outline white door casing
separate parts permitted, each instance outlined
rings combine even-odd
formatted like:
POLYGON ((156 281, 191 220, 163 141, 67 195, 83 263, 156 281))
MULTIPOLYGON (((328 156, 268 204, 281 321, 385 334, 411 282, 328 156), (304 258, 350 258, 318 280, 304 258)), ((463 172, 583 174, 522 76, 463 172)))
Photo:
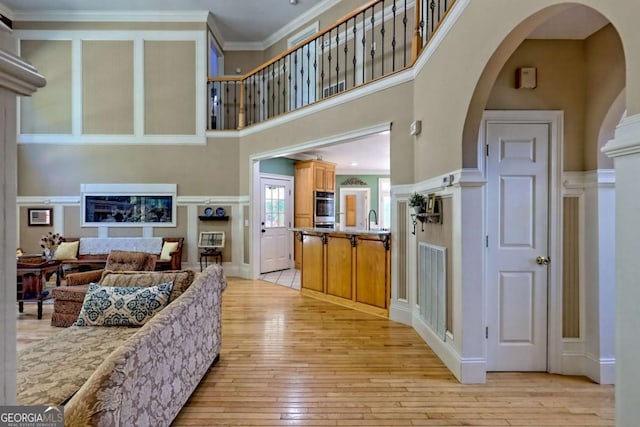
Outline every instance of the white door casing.
POLYGON ((487 123, 485 129, 488 147, 487 166, 487 309, 487 371, 547 371, 547 331, 548 265, 541 265, 536 262, 537 257, 549 258, 549 155, 550 123, 487 123))
POLYGON ((260 181, 260 219, 261 223, 260 244, 260 272, 264 273, 291 268, 293 248, 292 232, 288 230, 292 225, 292 186, 290 177, 277 178, 261 176, 260 181))

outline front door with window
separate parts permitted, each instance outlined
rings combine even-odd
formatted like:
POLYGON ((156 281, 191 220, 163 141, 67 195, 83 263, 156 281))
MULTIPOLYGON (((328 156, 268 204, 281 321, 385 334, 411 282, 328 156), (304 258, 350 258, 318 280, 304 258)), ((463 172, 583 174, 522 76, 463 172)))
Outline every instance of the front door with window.
POLYGON ((292 223, 291 217, 292 213, 291 202, 292 198, 291 191, 291 181, 284 179, 268 178, 262 177, 260 181, 261 195, 261 234, 260 238, 261 252, 260 272, 264 273, 291 268, 292 258, 292 247, 293 243, 292 232, 288 230, 292 223))

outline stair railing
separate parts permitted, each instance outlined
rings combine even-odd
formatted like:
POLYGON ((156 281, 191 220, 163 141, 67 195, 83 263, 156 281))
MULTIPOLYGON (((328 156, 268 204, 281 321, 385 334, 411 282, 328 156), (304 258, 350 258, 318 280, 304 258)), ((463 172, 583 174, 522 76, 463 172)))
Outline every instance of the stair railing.
POLYGON ((299 109, 388 76, 411 67, 423 49, 433 36, 455 0, 373 0, 350 13, 332 25, 303 41, 243 76, 233 77, 208 78, 209 115, 208 126, 211 130, 241 129, 299 109))

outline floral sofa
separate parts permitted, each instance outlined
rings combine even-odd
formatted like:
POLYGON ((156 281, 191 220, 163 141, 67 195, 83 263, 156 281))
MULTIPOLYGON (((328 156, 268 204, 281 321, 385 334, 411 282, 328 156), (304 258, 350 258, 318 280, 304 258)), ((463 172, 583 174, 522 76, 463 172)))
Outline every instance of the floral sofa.
POLYGON ((200 274, 191 271, 143 272, 107 272, 101 281, 111 286, 151 286, 173 280, 187 286, 174 286, 169 304, 140 328, 93 326, 72 326, 57 334, 23 349, 18 356, 18 405, 64 405, 65 426, 168 426, 179 412, 206 372, 219 359, 221 338, 221 298, 227 282, 220 265, 212 265, 200 274))

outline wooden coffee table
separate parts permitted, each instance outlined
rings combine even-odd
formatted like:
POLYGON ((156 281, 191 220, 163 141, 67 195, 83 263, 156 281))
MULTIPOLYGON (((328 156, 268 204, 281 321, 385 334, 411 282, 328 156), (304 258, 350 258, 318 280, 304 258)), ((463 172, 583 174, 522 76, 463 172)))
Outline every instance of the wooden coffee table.
POLYGON ((42 319, 42 306, 44 285, 49 277, 56 272, 56 286, 60 286, 61 266, 60 260, 43 261, 36 264, 17 262, 17 277, 20 279, 18 285, 17 299, 19 306, 19 312, 22 313, 24 309, 24 301, 37 301, 37 318, 42 319), (29 277, 33 277, 33 285, 30 290, 32 295, 25 295, 25 282, 29 277))

